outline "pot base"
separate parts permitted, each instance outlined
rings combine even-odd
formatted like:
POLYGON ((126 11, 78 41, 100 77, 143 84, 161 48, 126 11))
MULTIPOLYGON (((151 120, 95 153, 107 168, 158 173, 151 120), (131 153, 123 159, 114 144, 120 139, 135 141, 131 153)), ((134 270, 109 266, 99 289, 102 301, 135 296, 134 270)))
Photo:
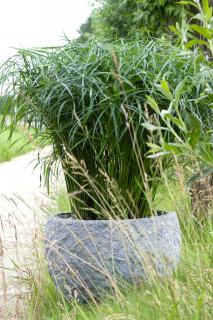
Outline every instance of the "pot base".
POLYGON ((45 250, 48 263, 49 271, 58 289, 62 291, 67 300, 77 299, 83 302, 95 298, 100 298, 104 293, 119 287, 120 288, 123 283, 138 284, 145 278, 149 279, 155 275, 166 276, 170 275, 177 266, 180 255, 181 236, 179 223, 175 212, 171 212, 167 214, 148 218, 125 220, 76 220, 64 215, 51 217, 48 221, 45 233, 45 250))

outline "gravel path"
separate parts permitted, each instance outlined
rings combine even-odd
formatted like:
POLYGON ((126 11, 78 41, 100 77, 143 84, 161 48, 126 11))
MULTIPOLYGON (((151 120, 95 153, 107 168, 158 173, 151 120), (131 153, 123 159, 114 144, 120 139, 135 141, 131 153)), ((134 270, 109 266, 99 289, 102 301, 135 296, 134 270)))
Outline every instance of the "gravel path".
MULTIPOLYGON (((44 188, 40 187, 40 166, 34 168, 36 164, 37 152, 31 152, 7 162, 0 164, 0 319, 18 319, 17 314, 19 307, 19 299, 23 290, 23 281, 17 281, 17 275, 19 279, 23 276, 23 272, 27 264, 32 263, 35 252, 35 246, 34 239, 40 234, 45 218, 45 213, 52 202, 44 188), (15 310, 16 317, 6 316, 5 312, 12 304, 13 314, 15 310)), ((41 152, 44 154, 48 153, 50 149, 46 148, 41 152)), ((57 188, 57 181, 53 181, 56 188, 57 188)))

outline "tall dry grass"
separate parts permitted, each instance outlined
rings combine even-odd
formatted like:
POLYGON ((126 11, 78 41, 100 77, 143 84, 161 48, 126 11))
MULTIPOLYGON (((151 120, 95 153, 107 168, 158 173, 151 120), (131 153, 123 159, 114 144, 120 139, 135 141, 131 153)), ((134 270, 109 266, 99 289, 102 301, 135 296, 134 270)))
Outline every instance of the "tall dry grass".
MULTIPOLYGON (((181 260, 178 267, 171 278, 154 278, 150 281, 144 281, 138 286, 132 286, 127 285, 123 289, 118 288, 117 294, 113 296, 106 296, 103 302, 93 302, 85 306, 81 305, 76 302, 70 303, 66 301, 61 293, 57 291, 49 275, 43 251, 43 240, 42 231, 35 241, 35 258, 33 267, 25 270, 22 280, 27 286, 29 290, 29 294, 26 301, 29 306, 27 313, 23 314, 23 319, 53 320, 60 319, 97 320, 101 319, 106 320, 112 319, 116 320, 151 319, 185 319, 210 320, 213 316, 213 253, 212 249, 213 239, 213 227, 212 223, 213 213, 211 210, 205 215, 205 219, 199 221, 194 218, 191 213, 191 206, 186 183, 186 169, 178 164, 173 171, 163 175, 161 184, 157 191, 157 195, 153 204, 157 209, 166 211, 175 210, 178 214, 182 231, 182 247, 181 260)), ((66 192, 62 190, 59 197, 60 201, 60 206, 55 210, 59 212, 70 210, 66 192), (63 205, 67 202, 67 208, 63 205)))

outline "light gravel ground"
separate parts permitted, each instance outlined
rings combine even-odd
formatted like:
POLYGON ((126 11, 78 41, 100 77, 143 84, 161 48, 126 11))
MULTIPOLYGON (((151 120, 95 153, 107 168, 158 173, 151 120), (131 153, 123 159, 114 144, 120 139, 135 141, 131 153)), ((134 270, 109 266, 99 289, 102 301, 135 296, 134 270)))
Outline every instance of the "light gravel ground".
MULTIPOLYGON (((45 221, 46 213, 52 202, 44 187, 40 186, 40 178, 41 166, 35 168, 37 155, 35 151, 1 164, 0 165, 0 319, 12 319, 12 315, 6 317, 5 310, 11 307, 16 314, 16 319, 19 319, 17 313, 19 309, 20 299, 20 294, 24 291, 23 282, 19 283, 16 279, 23 276, 26 266, 34 260, 35 248, 34 239, 40 234, 45 221)), ((56 178, 53 182, 55 191, 59 187, 56 178)), ((42 151, 42 155, 46 154, 50 151, 49 147, 42 151)))

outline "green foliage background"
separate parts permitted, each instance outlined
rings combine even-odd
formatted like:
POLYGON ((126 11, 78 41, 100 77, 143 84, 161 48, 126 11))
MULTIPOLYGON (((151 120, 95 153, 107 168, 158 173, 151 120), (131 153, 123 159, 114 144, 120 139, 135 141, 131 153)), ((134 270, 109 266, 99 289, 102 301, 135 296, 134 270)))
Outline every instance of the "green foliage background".
POLYGON ((82 25, 80 29, 81 39, 86 40, 89 36, 94 36, 99 39, 115 39, 134 36, 136 35, 139 39, 145 36, 158 37, 168 30, 168 25, 173 24, 177 21, 180 21, 183 10, 182 6, 178 5, 176 1, 170 0, 106 0, 98 1, 94 1, 102 4, 98 9, 95 9, 85 24, 82 25))

